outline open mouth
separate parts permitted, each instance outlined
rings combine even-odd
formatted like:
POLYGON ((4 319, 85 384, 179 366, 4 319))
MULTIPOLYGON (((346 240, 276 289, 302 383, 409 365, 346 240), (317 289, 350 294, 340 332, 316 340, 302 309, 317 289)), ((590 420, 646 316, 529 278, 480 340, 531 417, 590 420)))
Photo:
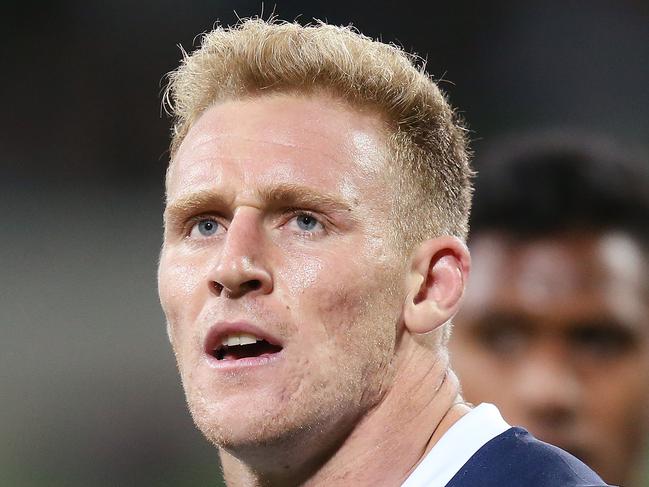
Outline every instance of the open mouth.
POLYGON ((211 350, 211 355, 217 359, 226 361, 267 356, 280 352, 283 347, 271 343, 264 339, 250 334, 230 334, 222 338, 219 344, 211 350))

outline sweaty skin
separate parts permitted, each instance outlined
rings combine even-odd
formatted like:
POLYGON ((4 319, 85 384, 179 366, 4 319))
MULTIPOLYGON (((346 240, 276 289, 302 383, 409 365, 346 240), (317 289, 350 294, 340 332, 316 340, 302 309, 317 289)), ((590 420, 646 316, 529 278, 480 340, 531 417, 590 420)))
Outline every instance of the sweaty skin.
MULTIPOLYGON (((447 367, 447 355, 406 330, 403 318, 404 298, 408 292, 409 262, 391 245, 394 229, 388 217, 391 188, 385 180, 384 121, 373 111, 354 108, 325 95, 302 96, 276 95, 220 103, 207 109, 189 131, 168 170, 164 244, 159 267, 160 297, 191 413, 198 427, 220 450, 227 485, 399 485, 446 429, 468 410, 459 403, 457 380, 447 367), (281 352, 260 366, 220 369, 208 360, 203 346, 210 329, 223 323, 247 322, 266 332, 282 345, 281 352)), ((458 279, 448 271, 442 279, 458 279)))
POLYGON ((570 232, 541 239, 516 240, 499 233, 485 233, 475 237, 471 248, 475 264, 464 307, 457 317, 451 345, 453 367, 461 379, 464 397, 471 402, 494 402, 508 421, 525 427, 537 437, 568 450, 597 471, 607 482, 618 485, 632 485, 633 467, 639 464, 649 426, 649 309, 646 256, 633 238, 623 233, 599 233, 570 232))

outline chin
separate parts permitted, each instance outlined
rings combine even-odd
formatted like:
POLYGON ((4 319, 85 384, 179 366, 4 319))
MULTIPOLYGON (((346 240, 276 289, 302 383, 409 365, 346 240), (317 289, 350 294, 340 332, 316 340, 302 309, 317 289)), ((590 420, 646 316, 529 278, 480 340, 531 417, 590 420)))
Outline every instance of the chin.
POLYGON ((207 403, 203 400, 193 400, 188 403, 193 420, 197 427, 210 442, 217 447, 233 452, 260 448, 279 444, 291 440, 301 428, 287 423, 286 418, 291 417, 280 412, 280 408, 270 408, 258 405, 251 401, 243 411, 241 407, 235 407, 222 403, 207 403))
POLYGON ((281 451, 280 456, 292 457, 297 452, 304 453, 309 450, 309 428, 297 427, 293 424, 274 420, 270 422, 260 421, 241 423, 235 426, 229 425, 227 427, 220 423, 205 423, 198 426, 208 441, 220 450, 227 452, 234 457, 252 464, 264 464, 273 458, 273 463, 280 460, 277 456, 281 451), (270 457, 269 452, 274 452, 270 457))
POLYGON ((347 417, 333 405, 325 409, 321 409, 312 404, 296 403, 283 404, 275 402, 262 404, 258 401, 250 400, 243 411, 240 401, 235 408, 232 402, 209 403, 204 401, 190 402, 190 410, 196 425, 210 443, 233 456, 252 464, 263 465, 270 460, 269 451, 273 452, 274 464, 278 461, 277 454, 286 459, 307 457, 317 450, 340 441, 350 430, 353 418, 347 417))

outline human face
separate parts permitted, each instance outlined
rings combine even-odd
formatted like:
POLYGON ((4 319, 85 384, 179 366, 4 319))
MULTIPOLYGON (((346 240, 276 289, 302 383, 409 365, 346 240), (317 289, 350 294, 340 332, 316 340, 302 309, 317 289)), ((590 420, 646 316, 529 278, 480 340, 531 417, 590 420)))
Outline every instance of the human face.
POLYGON ((382 122, 376 113, 352 108, 330 97, 275 95, 216 104, 207 110, 190 129, 171 165, 167 180, 164 244, 159 265, 159 293, 193 420, 210 440, 230 451, 253 449, 260 445, 290 444, 309 455, 307 438, 316 437, 321 449, 341 439, 368 409, 376 404, 390 382, 397 327, 401 310, 399 294, 405 267, 388 241, 391 230, 387 216, 390 190, 382 177, 384 162, 382 122), (266 340, 255 345, 221 348, 221 341, 244 333, 266 340))
POLYGON ((456 320, 456 328, 451 342, 452 362, 461 380, 465 398, 470 401, 496 403, 510 423, 524 426, 536 436, 571 452, 595 469, 608 482, 621 483, 626 480, 632 464, 640 452, 649 416, 649 323, 645 256, 634 240, 625 234, 565 234, 538 240, 516 241, 497 233, 479 235, 471 245, 474 268, 464 307, 456 320))

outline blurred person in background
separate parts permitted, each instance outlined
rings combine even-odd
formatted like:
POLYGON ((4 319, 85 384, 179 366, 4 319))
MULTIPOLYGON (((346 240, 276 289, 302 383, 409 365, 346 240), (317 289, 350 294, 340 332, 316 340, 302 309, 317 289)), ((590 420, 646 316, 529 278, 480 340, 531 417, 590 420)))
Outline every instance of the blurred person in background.
POLYGON ((470 247, 473 259, 472 277, 462 309, 457 317, 450 346, 453 366, 460 378, 465 399, 474 403, 489 402, 497 404, 507 421, 524 426, 537 437, 566 449, 594 468, 609 483, 638 487, 649 423, 649 169, 647 160, 634 160, 618 148, 588 136, 551 133, 526 136, 496 147, 477 163, 478 174, 471 225, 470 247))

